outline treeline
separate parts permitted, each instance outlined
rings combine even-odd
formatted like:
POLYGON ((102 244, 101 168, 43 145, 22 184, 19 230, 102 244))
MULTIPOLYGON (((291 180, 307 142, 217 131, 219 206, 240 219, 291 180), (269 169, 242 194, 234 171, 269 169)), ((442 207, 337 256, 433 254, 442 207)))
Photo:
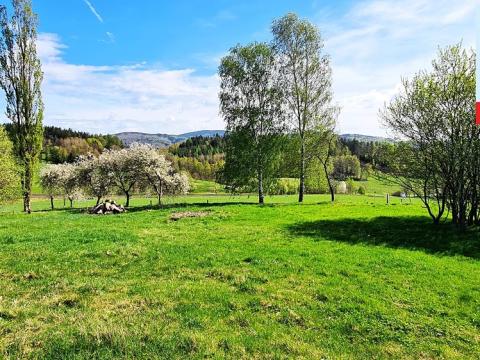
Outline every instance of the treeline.
POLYGON ((215 181, 218 174, 224 166, 224 161, 225 141, 224 137, 217 134, 213 137, 195 136, 181 143, 173 145, 169 147, 167 156, 175 168, 179 171, 187 171, 194 179, 215 181))
POLYGON ((224 137, 217 134, 215 136, 211 137, 198 136, 190 138, 183 142, 170 146, 169 151, 174 155, 181 157, 193 157, 198 158, 201 156, 207 157, 215 155, 224 153, 225 149, 225 144, 224 137))
MULTIPOLYGON (((359 180, 366 180, 371 173, 374 166, 382 169, 385 165, 385 158, 394 144, 386 142, 367 142, 356 140, 347 140, 337 136, 328 168, 335 180, 342 181, 350 179, 359 180)), ((187 171, 195 179, 217 181, 225 163, 225 149, 226 141, 223 136, 217 135, 213 137, 200 136, 189 139, 184 142, 172 145, 168 149, 168 157, 179 171, 187 171)), ((283 143, 283 154, 279 160, 278 170, 274 177, 278 183, 267 189, 270 194, 298 193, 298 187, 294 189, 295 182, 290 182, 288 191, 281 190, 286 183, 286 178, 298 178, 297 164, 299 160, 295 143, 295 135, 279 134, 279 142, 283 143)), ((306 169, 307 175, 305 181, 306 193, 328 193, 328 187, 323 170, 314 158, 306 169)), ((241 191, 255 191, 251 183, 241 191)))
POLYGON ((44 128, 43 157, 44 160, 51 163, 62 163, 66 162, 71 163, 75 161, 79 156, 91 154, 98 156, 106 149, 119 149, 123 147, 121 140, 114 135, 106 135, 90 134, 85 132, 75 131, 71 129, 62 129, 58 127, 46 126, 44 128))
MULTIPOLYGON (((78 131, 52 126, 45 126, 43 129, 43 143, 41 156, 44 161, 57 164, 67 162, 72 163, 80 156, 84 156, 90 154, 97 156, 101 154, 106 149, 119 149, 123 147, 121 140, 114 135, 108 135, 90 134, 86 132, 78 131)), ((4 124, 5 128, 11 140, 15 142, 15 132, 12 124, 4 124)))
POLYGON ((374 166, 383 167, 386 165, 386 161, 385 157, 391 150, 394 145, 393 143, 384 141, 364 141, 356 139, 346 139, 339 136, 337 141, 342 145, 349 150, 350 153, 358 157, 361 162, 365 164, 371 164, 374 166))

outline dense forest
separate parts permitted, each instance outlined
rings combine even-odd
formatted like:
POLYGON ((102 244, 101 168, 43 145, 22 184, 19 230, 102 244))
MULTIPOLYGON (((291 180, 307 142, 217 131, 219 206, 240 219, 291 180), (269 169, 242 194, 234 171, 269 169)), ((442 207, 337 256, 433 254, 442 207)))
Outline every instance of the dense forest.
POLYGON ((168 157, 172 162, 174 167, 179 171, 186 171, 194 178, 202 180, 216 180, 218 172, 221 170, 224 164, 225 138, 217 134, 213 137, 195 136, 181 143, 172 145, 168 149, 168 157))
POLYGON ((190 138, 185 141, 178 144, 172 145, 170 148, 170 152, 174 155, 181 157, 190 157, 209 156, 223 153, 225 149, 225 144, 224 137, 217 134, 215 136, 211 137, 198 136, 190 138))
MULTIPOLYGON (((92 154, 98 156, 105 149, 118 149, 123 147, 121 140, 114 135, 108 135, 90 134, 86 132, 71 130, 73 129, 63 129, 59 127, 51 126, 45 126, 43 130, 43 142, 42 159, 47 162, 59 164, 65 162, 72 163, 81 155, 92 154)), ((14 141, 14 130, 12 124, 5 124, 4 126, 12 141, 14 141)))
MULTIPOLYGON (((162 151, 172 163, 173 167, 178 171, 187 171, 193 178, 201 180, 221 181, 221 171, 225 162, 225 137, 217 134, 213 137, 201 136, 196 136, 174 145, 162 151)), ((123 147, 121 140, 115 135, 103 135, 95 134, 52 126, 45 126, 43 143, 42 158, 45 162, 57 164, 64 163, 73 163, 82 155, 92 154, 96 156, 100 155, 104 149, 119 149, 123 147)), ((391 150, 394 144, 387 142, 364 141, 356 139, 345 139, 338 135, 329 166, 336 179, 341 180, 366 178, 370 172, 370 167, 382 168, 385 162, 385 158, 391 150)), ((295 137, 282 134, 283 151, 281 156, 276 160, 279 164, 276 178, 281 179, 294 178, 298 176, 295 164, 298 160, 298 155, 295 143, 295 137)), ((311 164, 307 169, 306 189, 312 193, 327 193, 327 183, 323 176, 320 164, 313 160, 311 164)), ((11 124, 4 125, 9 137, 13 140, 13 128, 11 124)), ((290 186, 297 187, 298 183, 290 186)), ((274 188, 279 184, 272 184, 274 188)))

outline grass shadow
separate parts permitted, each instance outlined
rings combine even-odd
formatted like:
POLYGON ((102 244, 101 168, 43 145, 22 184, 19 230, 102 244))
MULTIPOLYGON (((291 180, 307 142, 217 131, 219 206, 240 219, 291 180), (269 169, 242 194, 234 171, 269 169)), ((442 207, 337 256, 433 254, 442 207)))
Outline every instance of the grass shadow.
POLYGON ((160 206, 158 205, 148 205, 136 206, 127 208, 127 211, 131 213, 152 210, 166 210, 173 209, 196 208, 205 208, 220 207, 236 205, 259 205, 251 202, 232 202, 210 203, 199 202, 197 203, 178 203, 164 204, 160 206))
POLYGON ((434 254, 451 255, 461 255, 477 259, 480 259, 480 234, 479 229, 460 232, 451 224, 433 225, 428 217, 376 217, 368 219, 328 219, 309 222, 297 223, 288 227, 289 231, 297 236, 306 236, 318 240, 322 239, 338 241, 353 244, 362 244, 419 250, 434 254))
MULTIPOLYGON (((178 203, 172 203, 164 204, 160 206, 156 204, 149 204, 133 206, 127 208, 127 212, 131 213, 144 211, 177 209, 192 208, 205 208, 220 207, 236 205, 261 206, 266 207, 272 207, 278 204, 266 204, 260 205, 254 202, 245 202, 239 201, 237 202, 200 202, 178 203)), ((71 207, 58 207, 54 209, 46 208, 33 210, 32 213, 57 212, 62 212, 74 214, 84 213, 88 214, 88 210, 95 206, 94 205, 69 208, 71 207)))
MULTIPOLYGON (((85 212, 89 211, 87 207, 72 207, 74 208, 66 207, 57 207, 53 209, 49 208, 39 209, 36 209, 32 210, 32 213, 67 213, 76 214, 85 212)), ((18 213, 25 214, 21 211, 18 211, 18 213)))

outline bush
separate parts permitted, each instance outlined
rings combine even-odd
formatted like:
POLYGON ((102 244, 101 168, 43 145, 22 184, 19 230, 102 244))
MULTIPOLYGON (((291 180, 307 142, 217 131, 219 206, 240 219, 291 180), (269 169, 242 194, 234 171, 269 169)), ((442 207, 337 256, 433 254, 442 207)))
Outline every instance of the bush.
POLYGON ((358 191, 358 194, 363 195, 367 194, 366 193, 366 189, 365 186, 361 185, 361 187, 360 185, 357 191, 358 191))
POLYGON ((286 195, 297 194, 299 189, 299 181, 298 179, 288 178, 278 178, 273 182, 268 191, 270 195, 286 195))
POLYGON ((316 159, 312 160, 307 168, 306 172, 305 189, 307 193, 312 194, 324 194, 329 192, 328 183, 324 171, 322 163, 316 159))
POLYGON ((355 193, 356 188, 354 180, 352 178, 348 178, 346 182, 346 191, 348 194, 352 194, 355 193))
POLYGON ((338 156, 333 159, 333 175, 336 180, 345 180, 348 178, 360 179, 361 168, 359 159, 354 155, 344 155, 342 156, 338 156))

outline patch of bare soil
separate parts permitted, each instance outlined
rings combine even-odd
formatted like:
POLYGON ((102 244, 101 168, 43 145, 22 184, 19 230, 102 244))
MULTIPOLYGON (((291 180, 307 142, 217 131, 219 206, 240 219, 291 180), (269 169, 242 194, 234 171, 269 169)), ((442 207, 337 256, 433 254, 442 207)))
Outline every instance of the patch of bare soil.
POLYGON ((183 211, 185 212, 180 212, 172 213, 170 216, 170 220, 177 221, 183 218, 190 218, 205 217, 211 214, 209 213, 211 212, 201 211, 183 211))

